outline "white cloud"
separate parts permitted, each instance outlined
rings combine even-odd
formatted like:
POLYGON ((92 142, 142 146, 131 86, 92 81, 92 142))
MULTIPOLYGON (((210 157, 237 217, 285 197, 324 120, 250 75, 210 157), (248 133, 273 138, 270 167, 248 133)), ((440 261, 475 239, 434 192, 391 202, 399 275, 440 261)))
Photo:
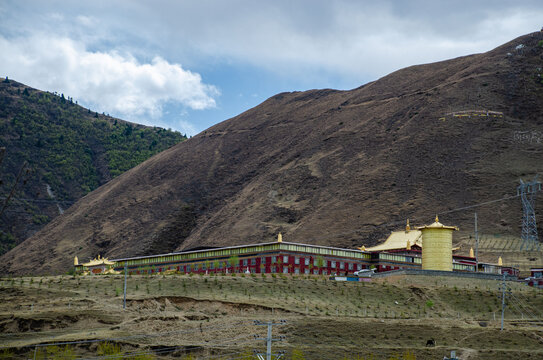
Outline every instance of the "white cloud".
POLYGON ((0 70, 15 79, 46 90, 63 92, 98 110, 139 122, 178 127, 178 112, 172 111, 167 115, 164 110, 186 107, 190 110, 214 107, 218 89, 203 83, 199 75, 170 62, 182 63, 185 68, 194 69, 229 91, 216 111, 200 112, 187 117, 199 130, 255 104, 246 102, 256 93, 264 98, 273 95, 272 91, 301 90, 313 87, 353 88, 406 66, 437 61, 489 50, 521 35, 540 29, 543 10, 540 0, 509 1, 505 0, 409 0, 362 0, 287 0, 261 1, 243 0, 219 1, 207 0, 191 1, 97 0, 82 2, 27 0, 0 0, 0 70), (161 118, 151 121, 145 117, 161 117, 161 118))
POLYGON ((0 36, 0 70, 10 77, 33 87, 63 93, 98 111, 149 124, 154 119, 159 119, 162 115, 164 106, 170 102, 196 110, 216 107, 215 98, 220 93, 214 86, 205 84, 199 74, 184 69, 178 64, 172 64, 160 57, 155 57, 148 63, 139 63, 131 54, 113 51, 105 52, 92 52, 87 50, 84 44, 64 37, 60 38, 48 37, 36 35, 24 38, 16 38, 10 39, 0 36))
POLYGON ((99 22, 93 17, 91 17, 82 15, 78 15, 76 18, 76 19, 78 23, 87 27, 93 26, 97 24, 99 22))
MULTIPOLYGON (((257 2, 246 0, 215 2, 202 0, 197 2, 162 2, 168 10, 154 11, 155 3, 140 2, 128 9, 130 16, 123 17, 123 30, 132 33, 137 33, 141 40, 171 54, 173 58, 185 58, 196 63, 218 59, 246 64, 273 71, 282 76, 303 78, 324 71, 362 80, 371 80, 405 66, 445 59, 489 50, 520 35, 539 30, 543 9, 537 1, 510 2, 497 0, 463 1, 456 2, 415 0, 410 2, 389 0, 378 1, 331 1, 322 0, 257 2), (141 23, 148 25, 142 30, 141 23)), ((118 25, 108 18, 105 23, 118 25)))

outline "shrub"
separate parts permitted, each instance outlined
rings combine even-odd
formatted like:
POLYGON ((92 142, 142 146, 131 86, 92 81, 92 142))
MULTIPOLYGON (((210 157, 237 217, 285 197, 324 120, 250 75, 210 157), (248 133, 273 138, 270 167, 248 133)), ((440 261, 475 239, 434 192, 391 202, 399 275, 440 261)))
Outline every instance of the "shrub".
POLYGON ((106 342, 99 343, 97 350, 97 355, 101 356, 108 355, 118 355, 122 354, 122 351, 120 345, 119 345, 112 343, 106 341, 106 342))
POLYGON ((305 360, 305 357, 302 351, 298 349, 294 349, 292 352, 291 360, 305 360))

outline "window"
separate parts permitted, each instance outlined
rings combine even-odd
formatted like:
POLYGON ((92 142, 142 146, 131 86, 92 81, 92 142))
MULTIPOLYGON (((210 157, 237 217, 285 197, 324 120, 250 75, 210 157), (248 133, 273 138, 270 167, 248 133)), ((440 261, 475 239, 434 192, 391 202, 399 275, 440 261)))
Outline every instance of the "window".
POLYGON ((305 268, 304 272, 305 274, 309 274, 310 272, 308 268, 305 268))
POLYGON ((297 255, 295 258, 295 264, 298 265, 300 264, 300 259, 297 255))
POLYGON ((284 257, 283 255, 283 263, 288 263, 289 262, 289 258, 286 254, 284 257))
POLYGON ((272 256, 272 263, 274 263, 274 265, 277 261, 277 257, 276 256, 272 256))
POLYGON ((336 268, 336 261, 331 261, 331 268, 336 268))
POLYGON ((363 268, 362 265, 363 264, 357 264, 357 270, 361 270, 363 268))
POLYGON ((249 260, 245 259, 243 261, 243 266, 247 266, 248 265, 248 261, 249 260))
POLYGON ((353 265, 355 264, 351 263, 348 263, 348 268, 349 270, 353 270, 353 265))
POLYGON ((256 258, 252 258, 251 261, 251 265, 256 265, 256 258))
POLYGON ((299 274, 300 272, 299 268, 295 268, 295 274, 299 274))
POLYGON ((344 262, 340 262, 340 269, 345 269, 345 263, 344 262))
POLYGON ((212 261, 210 264, 210 269, 214 269, 214 264, 212 261))
POLYGON ((271 271, 272 273, 276 273, 277 271, 277 270, 276 266, 272 266, 274 267, 271 267, 271 271))
POLYGON ((319 272, 319 270, 318 269, 314 269, 313 272, 313 274, 318 274, 319 272))
POLYGON ((267 258, 263 257, 261 259, 261 264, 266 264, 266 259, 267 258))
POLYGON ((304 264, 307 266, 308 264, 309 266, 310 260, 309 258, 305 258, 304 260, 304 264))
POLYGON ((288 274, 288 268, 287 267, 283 267, 283 273, 288 274))

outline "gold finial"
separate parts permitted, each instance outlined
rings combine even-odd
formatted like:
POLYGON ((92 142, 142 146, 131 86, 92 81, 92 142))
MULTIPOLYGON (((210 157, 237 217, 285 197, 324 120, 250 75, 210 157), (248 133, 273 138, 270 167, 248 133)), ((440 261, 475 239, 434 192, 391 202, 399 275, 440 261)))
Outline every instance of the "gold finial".
POLYGON ((407 248, 407 250, 411 250, 411 244, 409 240, 407 240, 406 250, 407 248))
POLYGON ((410 231, 410 228, 409 219, 407 219, 406 228, 406 232, 410 231))
POLYGON ((502 266, 503 264, 502 258, 501 255, 498 259, 498 266, 502 266))
POLYGON ((74 258, 74 266, 75 266, 79 265, 78 258, 76 255, 74 258))
POLYGON ((358 248, 358 249, 362 251, 366 251, 366 249, 364 245, 363 246, 358 248))
POLYGON ((277 242, 282 242, 282 235, 280 232, 278 235, 277 242))
POLYGON ((436 213, 435 221, 436 223, 439 222, 439 219, 437 214, 436 213))
POLYGON ((472 258, 476 257, 474 256, 474 252, 473 248, 470 248, 469 256, 472 258))

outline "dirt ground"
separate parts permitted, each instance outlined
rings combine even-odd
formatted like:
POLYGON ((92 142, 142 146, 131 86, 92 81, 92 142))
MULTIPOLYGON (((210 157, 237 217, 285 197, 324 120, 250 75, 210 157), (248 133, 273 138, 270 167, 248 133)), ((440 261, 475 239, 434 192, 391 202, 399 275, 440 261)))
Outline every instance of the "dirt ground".
POLYGON ((267 326, 255 325, 255 321, 274 321, 273 338, 285 338, 273 344, 273 351, 285 351, 285 359, 325 359, 441 359, 454 350, 461 359, 543 359, 543 297, 541 291, 510 282, 511 293, 506 310, 505 329, 500 331, 500 295, 497 281, 417 276, 398 276, 366 283, 334 282, 321 277, 238 276, 128 276, 126 310, 123 310, 123 276, 99 276, 79 277, 67 276, 0 279, 0 358, 33 358, 34 353, 45 355, 55 344, 69 347, 72 358, 96 358, 105 342, 116 344, 129 359, 129 354, 161 359, 251 359, 254 350, 265 351, 265 342, 254 337, 265 337, 267 326), (435 339, 435 347, 426 347, 428 339, 435 339))

